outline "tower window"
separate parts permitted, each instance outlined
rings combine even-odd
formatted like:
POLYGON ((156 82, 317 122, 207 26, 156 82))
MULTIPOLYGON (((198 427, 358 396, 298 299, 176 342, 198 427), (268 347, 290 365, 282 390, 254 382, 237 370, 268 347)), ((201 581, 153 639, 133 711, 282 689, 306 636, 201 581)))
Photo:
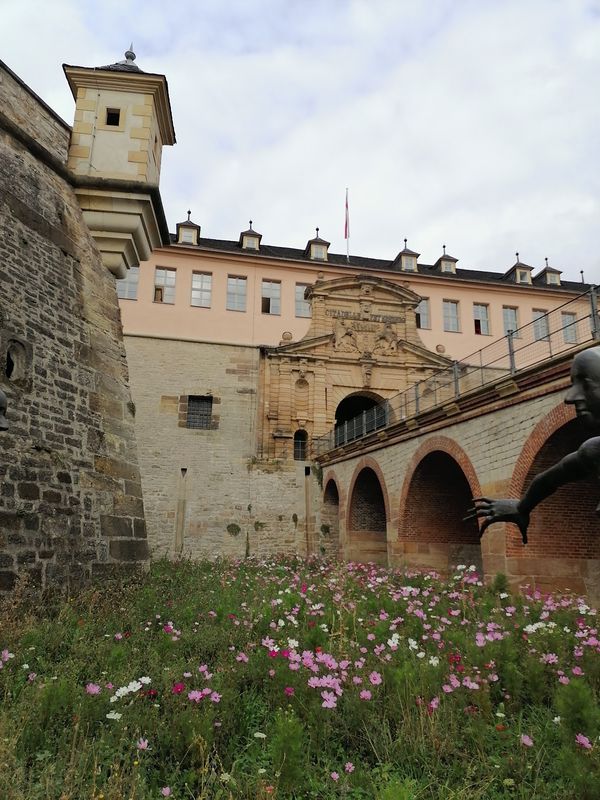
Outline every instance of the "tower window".
POLYGON ((308 435, 305 430, 297 430, 294 435, 294 460, 303 461, 307 460, 307 453, 308 435))
POLYGON ((106 125, 110 126, 114 126, 118 127, 120 124, 120 109, 111 108, 107 108, 106 113, 106 125))

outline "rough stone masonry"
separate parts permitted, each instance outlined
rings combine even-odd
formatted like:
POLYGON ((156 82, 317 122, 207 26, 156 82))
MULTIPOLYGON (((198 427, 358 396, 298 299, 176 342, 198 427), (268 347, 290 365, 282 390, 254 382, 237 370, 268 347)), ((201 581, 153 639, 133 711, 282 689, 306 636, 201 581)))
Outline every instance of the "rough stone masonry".
POLYGON ((36 586, 57 583, 75 585, 120 565, 138 569, 149 558, 134 430, 135 409, 131 399, 114 278, 102 263, 99 252, 85 224, 66 167, 70 128, 0 61, 0 385, 8 397, 8 431, 0 433, 0 591, 12 590, 19 573, 26 573, 36 586))

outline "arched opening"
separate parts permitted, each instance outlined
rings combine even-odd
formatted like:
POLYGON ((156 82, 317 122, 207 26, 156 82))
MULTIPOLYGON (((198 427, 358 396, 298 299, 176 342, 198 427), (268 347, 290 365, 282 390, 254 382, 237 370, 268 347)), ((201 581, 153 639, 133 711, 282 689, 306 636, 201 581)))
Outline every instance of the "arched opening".
POLYGON ((334 480, 330 479, 326 485, 323 498, 323 504, 321 512, 321 523, 319 540, 321 553, 331 556, 337 555, 339 546, 339 494, 337 486, 334 480))
POLYGON ((388 414, 384 399, 373 393, 355 393, 345 397, 337 406, 335 416, 335 445, 339 446, 383 427, 387 422, 388 414))
MULTIPOLYGON (((531 516, 527 546, 523 546, 520 535, 512 526, 507 526, 507 556, 515 566, 511 573, 519 583, 529 583, 544 591, 569 589, 575 592, 586 593, 596 601, 600 594, 595 577, 600 569, 600 520, 595 512, 599 497, 597 476, 563 486, 534 509, 531 516)), ((590 435, 580 419, 573 419, 551 434, 539 449, 526 474, 521 486, 515 487, 518 495, 522 495, 535 476, 555 464, 566 455, 575 451, 590 435)))
POLYGON ((17 381, 26 377, 26 352, 25 348, 21 342, 14 340, 10 340, 7 347, 6 356, 5 374, 8 379, 12 381, 17 381))
POLYGON ((374 470, 369 467, 364 467, 358 475, 354 483, 350 500, 348 519, 348 558, 351 560, 387 563, 387 519, 385 501, 382 488, 378 477, 374 470))
POLYGON ((478 526, 475 520, 463 521, 467 510, 472 504, 472 490, 462 468, 452 456, 442 450, 434 450, 423 457, 414 471, 409 486, 400 525, 399 540, 407 562, 416 566, 435 569, 441 572, 447 572, 458 564, 475 565, 482 576, 483 570, 478 526))
POLYGON ((307 460, 308 446, 308 435, 306 430, 299 429, 294 434, 294 460, 301 461, 307 460))

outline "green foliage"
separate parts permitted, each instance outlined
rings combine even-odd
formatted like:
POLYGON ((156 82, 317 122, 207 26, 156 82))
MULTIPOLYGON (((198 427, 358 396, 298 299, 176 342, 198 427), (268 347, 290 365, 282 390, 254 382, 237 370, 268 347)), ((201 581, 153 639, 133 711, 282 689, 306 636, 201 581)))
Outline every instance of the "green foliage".
POLYGON ((307 750, 304 727, 292 709, 279 709, 276 714, 271 732, 270 752, 274 769, 279 776, 279 785, 284 792, 289 792, 300 787, 304 781, 306 768, 305 757, 307 750))
POLYGON ((236 537, 240 534, 241 530, 241 527, 236 523, 229 523, 226 528, 227 531, 231 536, 236 537))

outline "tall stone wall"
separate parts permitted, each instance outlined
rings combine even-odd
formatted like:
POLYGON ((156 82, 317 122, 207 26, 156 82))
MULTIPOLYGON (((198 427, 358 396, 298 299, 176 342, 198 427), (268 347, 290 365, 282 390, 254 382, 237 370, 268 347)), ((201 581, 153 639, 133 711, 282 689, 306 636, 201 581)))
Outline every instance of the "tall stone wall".
POLYGON ((153 554, 192 557, 243 556, 247 549, 253 554, 305 552, 319 547, 320 531, 315 531, 315 508, 321 494, 314 473, 305 475, 308 463, 259 458, 257 423, 260 416, 260 352, 258 348, 125 336, 136 415, 136 426, 149 540, 153 554), (212 397, 212 417, 209 428, 199 429, 185 427, 189 396, 212 397))
POLYGON ((121 564, 138 566, 146 561, 148 553, 127 368, 114 278, 104 266, 84 221, 65 168, 70 129, 0 62, 0 383, 8 396, 10 429, 0 436, 0 590, 11 590, 19 572, 26 571, 35 584, 76 583, 121 564))

